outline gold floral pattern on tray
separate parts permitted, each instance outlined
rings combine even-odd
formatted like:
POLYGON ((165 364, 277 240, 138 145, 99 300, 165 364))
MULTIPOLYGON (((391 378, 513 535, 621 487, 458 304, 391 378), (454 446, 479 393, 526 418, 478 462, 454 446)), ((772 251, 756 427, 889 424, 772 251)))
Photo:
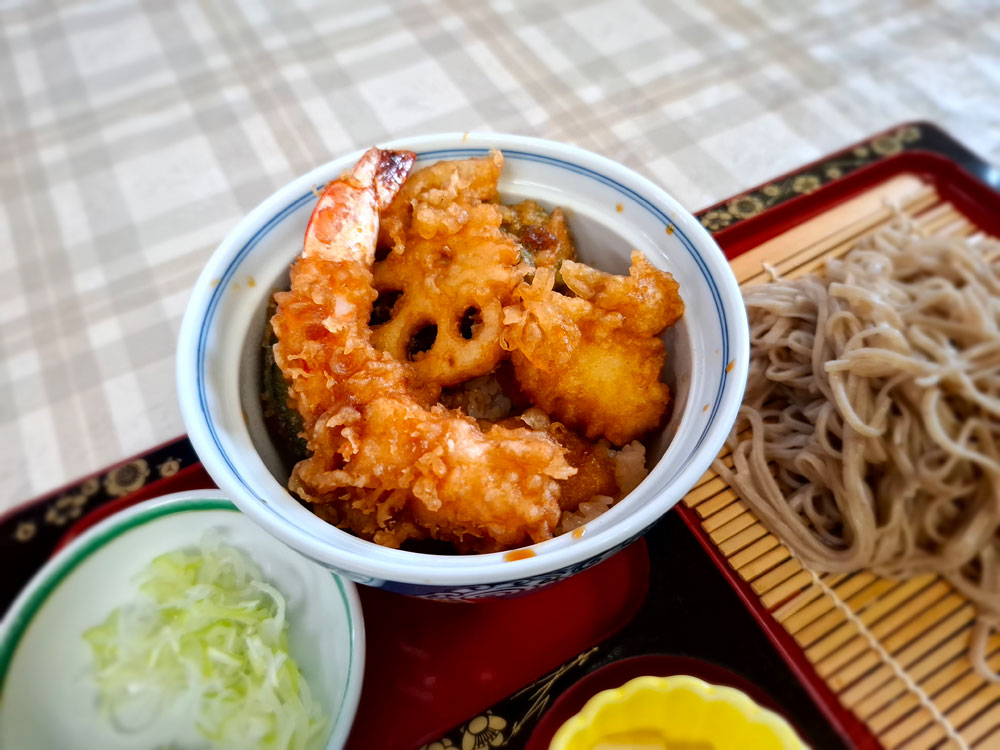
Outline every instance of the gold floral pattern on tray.
POLYGON ((28 508, 2 530, 1 537, 23 545, 33 545, 45 542, 54 544, 74 522, 90 511, 137 490, 158 479, 172 477, 185 468, 197 463, 197 457, 185 437, 175 442, 108 469, 105 473, 85 479, 76 486, 62 490, 28 508))
MULTIPOLYGON (((92 478, 72 490, 63 493, 47 504, 44 515, 44 523, 54 526, 63 526, 77 519, 82 516, 90 501, 99 492, 100 484, 98 480, 92 478)), ((15 532, 15 539, 22 542, 28 541, 33 538, 37 530, 32 523, 30 529, 22 524, 15 532)))
POLYGON ((61 526, 81 516, 89 498, 85 495, 80 493, 72 493, 61 496, 48 507, 45 517, 46 522, 57 526, 61 526))
POLYGON ((700 215, 701 224, 712 232, 718 232, 795 197, 811 193, 867 164, 906 150, 920 147, 923 134, 919 125, 905 125, 893 131, 876 136, 862 144, 835 155, 822 163, 812 165, 800 172, 782 178, 709 209, 700 215))
POLYGON ((435 741, 423 746, 419 750, 492 750, 523 745, 520 736, 522 731, 534 725, 549 706, 554 698, 580 676, 579 668, 587 664, 598 651, 600 647, 592 647, 543 677, 519 691, 484 713, 479 715, 435 741), (516 736, 520 739, 516 745, 510 744, 516 736), (497 711, 505 712, 502 717, 497 711))
POLYGON ((172 457, 157 466, 157 472, 161 478, 165 478, 173 476, 178 473, 181 467, 181 460, 177 458, 172 457))
POLYGON ((137 458, 110 471, 105 479, 105 490, 110 496, 117 497, 136 490, 144 485, 150 474, 149 462, 142 458, 137 458))
POLYGON ((16 541, 22 543, 27 542, 34 538, 37 532, 37 524, 33 521, 29 520, 19 522, 14 532, 13 536, 16 541))

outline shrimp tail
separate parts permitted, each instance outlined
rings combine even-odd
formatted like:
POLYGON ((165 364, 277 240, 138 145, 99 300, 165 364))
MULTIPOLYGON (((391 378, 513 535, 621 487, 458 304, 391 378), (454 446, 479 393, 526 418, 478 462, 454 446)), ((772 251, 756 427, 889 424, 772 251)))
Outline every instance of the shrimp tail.
POLYGON ((303 258, 317 257, 327 260, 351 260, 360 262, 370 268, 374 262, 375 243, 378 227, 378 213, 391 203, 408 175, 416 157, 413 152, 381 150, 372 147, 362 157, 350 173, 328 183, 321 194, 307 227, 303 250, 303 258))

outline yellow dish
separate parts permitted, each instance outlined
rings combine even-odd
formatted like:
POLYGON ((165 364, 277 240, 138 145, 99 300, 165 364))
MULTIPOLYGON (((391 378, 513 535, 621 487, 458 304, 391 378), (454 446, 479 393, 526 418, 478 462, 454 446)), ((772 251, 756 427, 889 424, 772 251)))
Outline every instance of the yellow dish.
POLYGON ((633 679, 619 688, 604 691, 592 697, 578 714, 569 719, 556 733, 550 745, 550 750, 748 750, 809 750, 788 723, 775 713, 761 707, 743 693, 732 688, 713 685, 689 676, 652 677, 646 676, 633 679))

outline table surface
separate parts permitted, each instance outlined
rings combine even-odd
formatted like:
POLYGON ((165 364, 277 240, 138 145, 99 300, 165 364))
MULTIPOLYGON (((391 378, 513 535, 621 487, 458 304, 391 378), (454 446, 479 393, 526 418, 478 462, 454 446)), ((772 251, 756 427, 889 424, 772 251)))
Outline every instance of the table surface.
POLYGON ((175 340, 190 288, 210 252, 239 219, 272 191, 319 163, 361 146, 422 132, 486 130, 516 132, 570 142, 606 155, 652 178, 694 210, 896 123, 914 118, 935 121, 990 161, 1000 163, 1000 5, 996 2, 877 2, 666 3, 649 0, 466 3, 461 0, 405 2, 209 2, 0 0, 0 348, 0 510, 183 433, 174 387, 175 340))

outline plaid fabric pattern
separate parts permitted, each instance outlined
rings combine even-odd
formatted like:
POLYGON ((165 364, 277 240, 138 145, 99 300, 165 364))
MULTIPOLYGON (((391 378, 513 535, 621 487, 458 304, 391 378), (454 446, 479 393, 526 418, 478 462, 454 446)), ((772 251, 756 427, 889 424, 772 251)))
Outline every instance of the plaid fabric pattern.
POLYGON ((173 387, 175 339, 190 287, 213 248, 241 217, 281 184, 338 154, 391 138, 423 132, 485 130, 518 132, 571 142, 607 155, 651 177, 691 208, 699 208, 900 121, 917 118, 936 121, 985 157, 1000 163, 1000 7, 992 0, 959 2, 832 0, 821 3, 627 0, 575 0, 571 2, 420 0, 405 2, 128 1, 0 0, 0 441, 0 510, 184 432, 173 387))

